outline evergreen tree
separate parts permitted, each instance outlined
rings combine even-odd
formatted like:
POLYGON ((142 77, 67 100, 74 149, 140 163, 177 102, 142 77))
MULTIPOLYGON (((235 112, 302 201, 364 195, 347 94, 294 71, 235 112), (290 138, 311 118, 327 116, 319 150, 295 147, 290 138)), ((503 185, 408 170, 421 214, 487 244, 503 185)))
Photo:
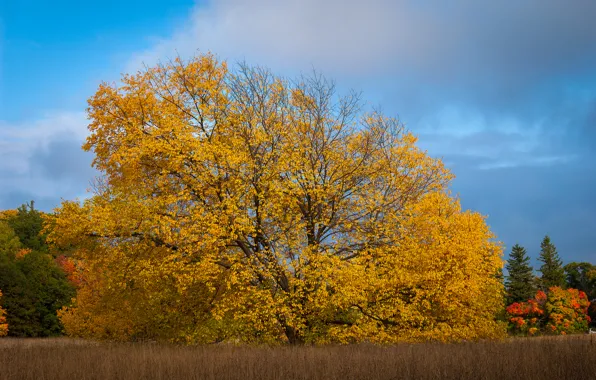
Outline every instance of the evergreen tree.
POLYGON ((45 237, 42 233, 43 227, 43 220, 42 213, 34 208, 34 200, 29 203, 18 207, 16 215, 12 216, 7 219, 7 222, 14 231, 24 247, 37 251, 47 251, 47 246, 45 242, 45 237))
POLYGON ((506 266, 508 273, 505 283, 505 287, 507 295, 507 303, 510 304, 514 302, 524 302, 533 297, 536 291, 534 282, 533 269, 530 264, 530 258, 527 256, 525 248, 517 244, 512 247, 509 259, 508 258, 506 266))
POLYGON ((541 244, 541 250, 539 259, 543 264, 540 269, 541 274, 540 284, 543 290, 546 290, 554 286, 558 286, 564 288, 566 287, 566 278, 561 259, 560 259, 555 246, 551 241, 548 235, 544 237, 544 238, 541 244))

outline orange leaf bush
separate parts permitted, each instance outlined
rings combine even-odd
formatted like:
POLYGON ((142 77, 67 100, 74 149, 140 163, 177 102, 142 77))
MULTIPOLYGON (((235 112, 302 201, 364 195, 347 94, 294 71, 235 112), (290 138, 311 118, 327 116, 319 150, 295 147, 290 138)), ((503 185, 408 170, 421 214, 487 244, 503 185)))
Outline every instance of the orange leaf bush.
MULTIPOLYGON (((5 311, 0 305, 0 337, 5 336, 7 335, 8 331, 8 325, 6 322, 5 311)), ((2 293, 0 290, 0 300, 2 297, 2 293)))
POLYGON ((586 331, 591 321, 588 315, 588 309, 590 304, 585 293, 576 289, 569 289, 565 290, 558 287, 554 287, 549 290, 548 301, 545 306, 548 317, 546 328, 556 334, 568 334, 586 331))
POLYGON ((562 335, 583 332, 587 330, 591 320, 587 313, 590 304, 585 293, 576 289, 563 289, 559 287, 551 287, 548 292, 538 291, 535 297, 525 302, 511 304, 506 308, 509 324, 509 331, 514 334, 527 335, 535 335, 539 333, 562 335))

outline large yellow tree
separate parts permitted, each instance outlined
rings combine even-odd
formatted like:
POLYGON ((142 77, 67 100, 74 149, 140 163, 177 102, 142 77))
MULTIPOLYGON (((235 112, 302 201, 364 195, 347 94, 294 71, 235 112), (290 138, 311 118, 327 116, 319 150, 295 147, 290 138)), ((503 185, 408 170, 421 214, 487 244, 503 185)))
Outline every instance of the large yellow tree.
POLYGON ((496 275, 502 266, 501 250, 480 214, 462 210, 447 188, 453 175, 441 163, 416 147, 416 138, 396 120, 376 112, 363 113, 358 95, 337 96, 333 85, 317 74, 287 82, 266 70, 240 65, 233 71, 210 54, 187 61, 178 60, 123 77, 121 85, 103 84, 89 102, 90 134, 84 148, 95 153, 94 166, 104 174, 95 184, 94 195, 83 203, 65 202, 56 214, 50 239, 57 247, 77 246, 74 256, 84 264, 84 279, 73 306, 62 311, 62 320, 70 334, 120 339, 151 338, 205 342, 231 338, 262 342, 382 342, 494 338, 504 333, 494 316, 501 306, 502 286, 496 275))

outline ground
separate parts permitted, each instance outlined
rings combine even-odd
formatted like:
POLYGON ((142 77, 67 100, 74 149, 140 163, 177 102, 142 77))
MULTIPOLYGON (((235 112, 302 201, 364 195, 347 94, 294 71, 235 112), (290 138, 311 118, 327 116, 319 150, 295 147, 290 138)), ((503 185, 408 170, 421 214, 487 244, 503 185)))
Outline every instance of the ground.
POLYGON ((0 378, 5 380, 22 379, 163 379, 171 380, 182 379, 243 379, 285 379, 493 379, 596 379, 596 334, 562 337, 514 338, 501 342, 486 342, 455 344, 403 344, 385 347, 366 345, 313 347, 308 346, 288 347, 263 347, 220 345, 186 347, 152 343, 133 343, 123 344, 101 343, 65 338, 37 339, 0 338, 0 378))

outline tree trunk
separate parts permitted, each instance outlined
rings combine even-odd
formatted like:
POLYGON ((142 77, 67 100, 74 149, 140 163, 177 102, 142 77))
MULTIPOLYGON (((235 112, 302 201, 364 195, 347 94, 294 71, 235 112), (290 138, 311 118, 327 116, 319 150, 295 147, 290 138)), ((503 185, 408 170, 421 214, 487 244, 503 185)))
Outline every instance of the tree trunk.
POLYGON ((289 344, 294 345, 300 345, 305 344, 304 339, 300 333, 294 328, 290 326, 286 325, 285 326, 285 333, 288 340, 289 344))

